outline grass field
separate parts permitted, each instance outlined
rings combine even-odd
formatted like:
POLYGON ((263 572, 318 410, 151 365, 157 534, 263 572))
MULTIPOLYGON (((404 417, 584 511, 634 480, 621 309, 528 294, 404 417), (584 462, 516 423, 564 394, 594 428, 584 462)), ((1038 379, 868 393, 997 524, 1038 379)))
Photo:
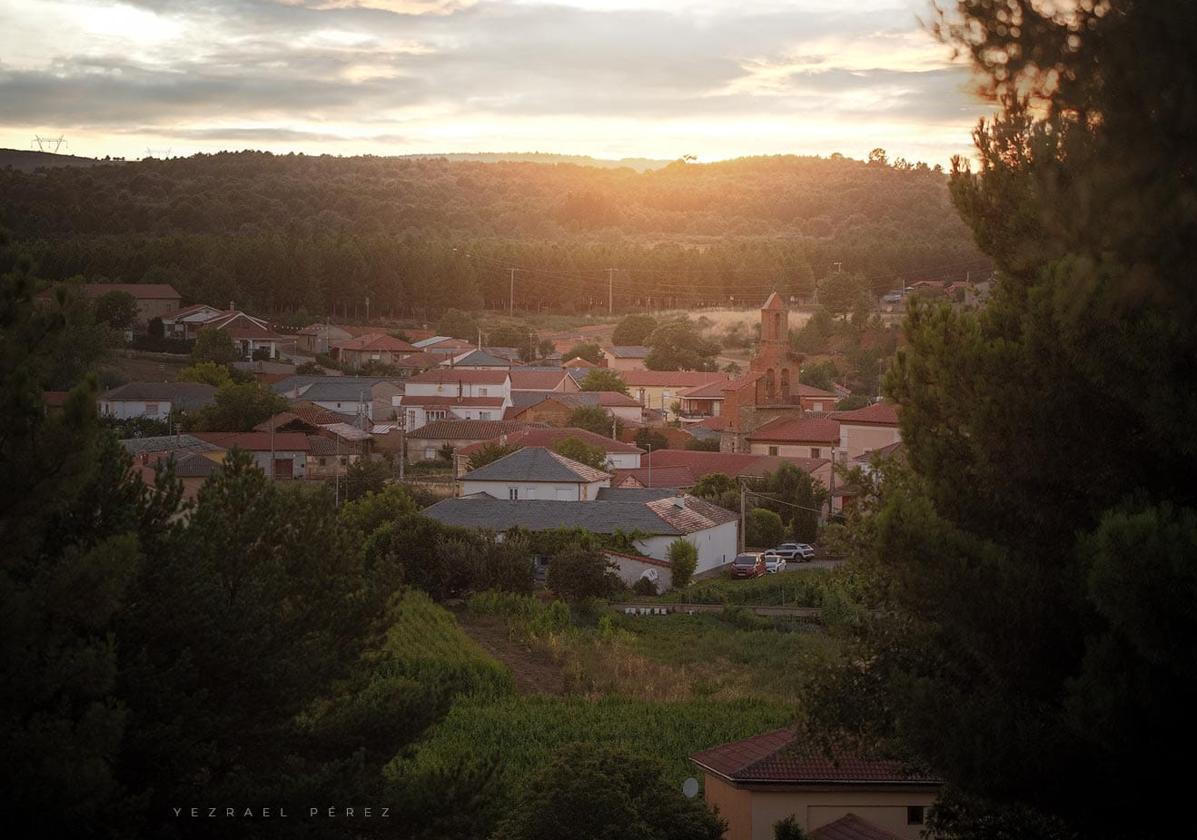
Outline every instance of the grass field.
POLYGON ((819 607, 823 605, 829 590, 844 584, 847 576, 843 571, 828 569, 805 569, 800 572, 768 575, 746 580, 734 580, 724 577, 709 578, 693 583, 683 591, 672 591, 660 598, 664 601, 703 604, 736 604, 770 606, 819 607))

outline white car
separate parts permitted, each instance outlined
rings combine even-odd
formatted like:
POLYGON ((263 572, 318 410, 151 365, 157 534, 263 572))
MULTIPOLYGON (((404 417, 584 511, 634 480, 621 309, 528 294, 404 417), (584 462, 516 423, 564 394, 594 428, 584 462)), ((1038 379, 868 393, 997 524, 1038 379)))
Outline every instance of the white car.
POLYGON ((767 574, 774 574, 785 570, 787 561, 783 555, 767 552, 761 556, 764 561, 767 574))

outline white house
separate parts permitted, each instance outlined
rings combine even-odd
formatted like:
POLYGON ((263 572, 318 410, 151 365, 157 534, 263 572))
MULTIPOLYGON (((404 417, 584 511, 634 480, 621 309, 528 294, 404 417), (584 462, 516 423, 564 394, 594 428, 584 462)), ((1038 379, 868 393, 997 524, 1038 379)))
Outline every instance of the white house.
MULTIPOLYGON (((603 534, 641 534, 634 544, 641 553, 668 562, 668 546, 678 538, 691 542, 698 550, 697 573, 711 570, 730 562, 737 553, 739 514, 718 507, 696 497, 665 491, 633 491, 591 501, 498 499, 486 494, 478 494, 443 500, 425 509, 423 514, 445 524, 502 532, 517 526, 533 531, 575 527, 603 534)), ((599 492, 606 497, 610 487, 599 492)))
POLYGON ((828 416, 838 422, 840 435, 838 455, 845 462, 870 451, 884 448, 901 441, 901 434, 899 426, 899 413, 897 405, 889 402, 879 402, 860 409, 833 413, 828 416))
POLYGON ((141 417, 165 420, 170 416, 172 411, 194 411, 211 404, 217 389, 213 385, 187 382, 132 382, 112 389, 104 393, 98 400, 98 411, 101 415, 121 419, 141 417))
POLYGON ((201 326, 208 321, 224 314, 222 310, 207 304, 195 304, 161 316, 164 336, 168 338, 191 340, 195 339, 201 326))
POLYGON ((525 446, 510 454, 468 472, 460 478, 459 487, 461 495, 486 494, 495 498, 516 500, 545 499, 582 502, 595 499, 600 488, 609 487, 612 475, 561 455, 545 447, 525 446))
POLYGON ((511 388, 510 375, 506 369, 472 369, 434 368, 406 379, 404 394, 393 399, 394 410, 409 432, 420 428, 429 422, 446 419, 479 420, 502 420, 506 409, 511 406, 511 388))
POLYGON ((515 447, 534 446, 555 449, 559 443, 567 439, 577 439, 588 445, 602 450, 606 456, 606 465, 607 470, 626 469, 639 469, 644 451, 637 446, 594 433, 589 430, 571 427, 536 427, 518 428, 523 425, 512 423, 515 427, 491 438, 455 448, 455 459, 458 475, 465 473, 469 458, 489 443, 515 447))

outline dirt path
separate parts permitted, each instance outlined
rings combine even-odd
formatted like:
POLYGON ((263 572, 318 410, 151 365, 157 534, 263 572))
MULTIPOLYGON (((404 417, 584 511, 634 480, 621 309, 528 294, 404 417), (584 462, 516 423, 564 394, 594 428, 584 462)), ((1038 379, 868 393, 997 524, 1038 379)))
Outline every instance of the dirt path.
POLYGON ((458 612, 457 619, 462 630, 495 658, 507 665, 512 671, 517 689, 520 693, 560 695, 564 694, 564 678, 561 668, 546 655, 521 642, 510 639, 506 627, 501 621, 476 617, 458 612))

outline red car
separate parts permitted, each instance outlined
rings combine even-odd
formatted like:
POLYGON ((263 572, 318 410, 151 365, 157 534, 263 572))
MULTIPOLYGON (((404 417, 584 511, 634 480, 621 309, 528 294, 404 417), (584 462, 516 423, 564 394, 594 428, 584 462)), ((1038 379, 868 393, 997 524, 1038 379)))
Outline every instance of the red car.
POLYGON ((730 567, 730 577, 735 578, 753 578, 766 574, 767 567, 761 554, 745 553, 736 556, 730 567))

